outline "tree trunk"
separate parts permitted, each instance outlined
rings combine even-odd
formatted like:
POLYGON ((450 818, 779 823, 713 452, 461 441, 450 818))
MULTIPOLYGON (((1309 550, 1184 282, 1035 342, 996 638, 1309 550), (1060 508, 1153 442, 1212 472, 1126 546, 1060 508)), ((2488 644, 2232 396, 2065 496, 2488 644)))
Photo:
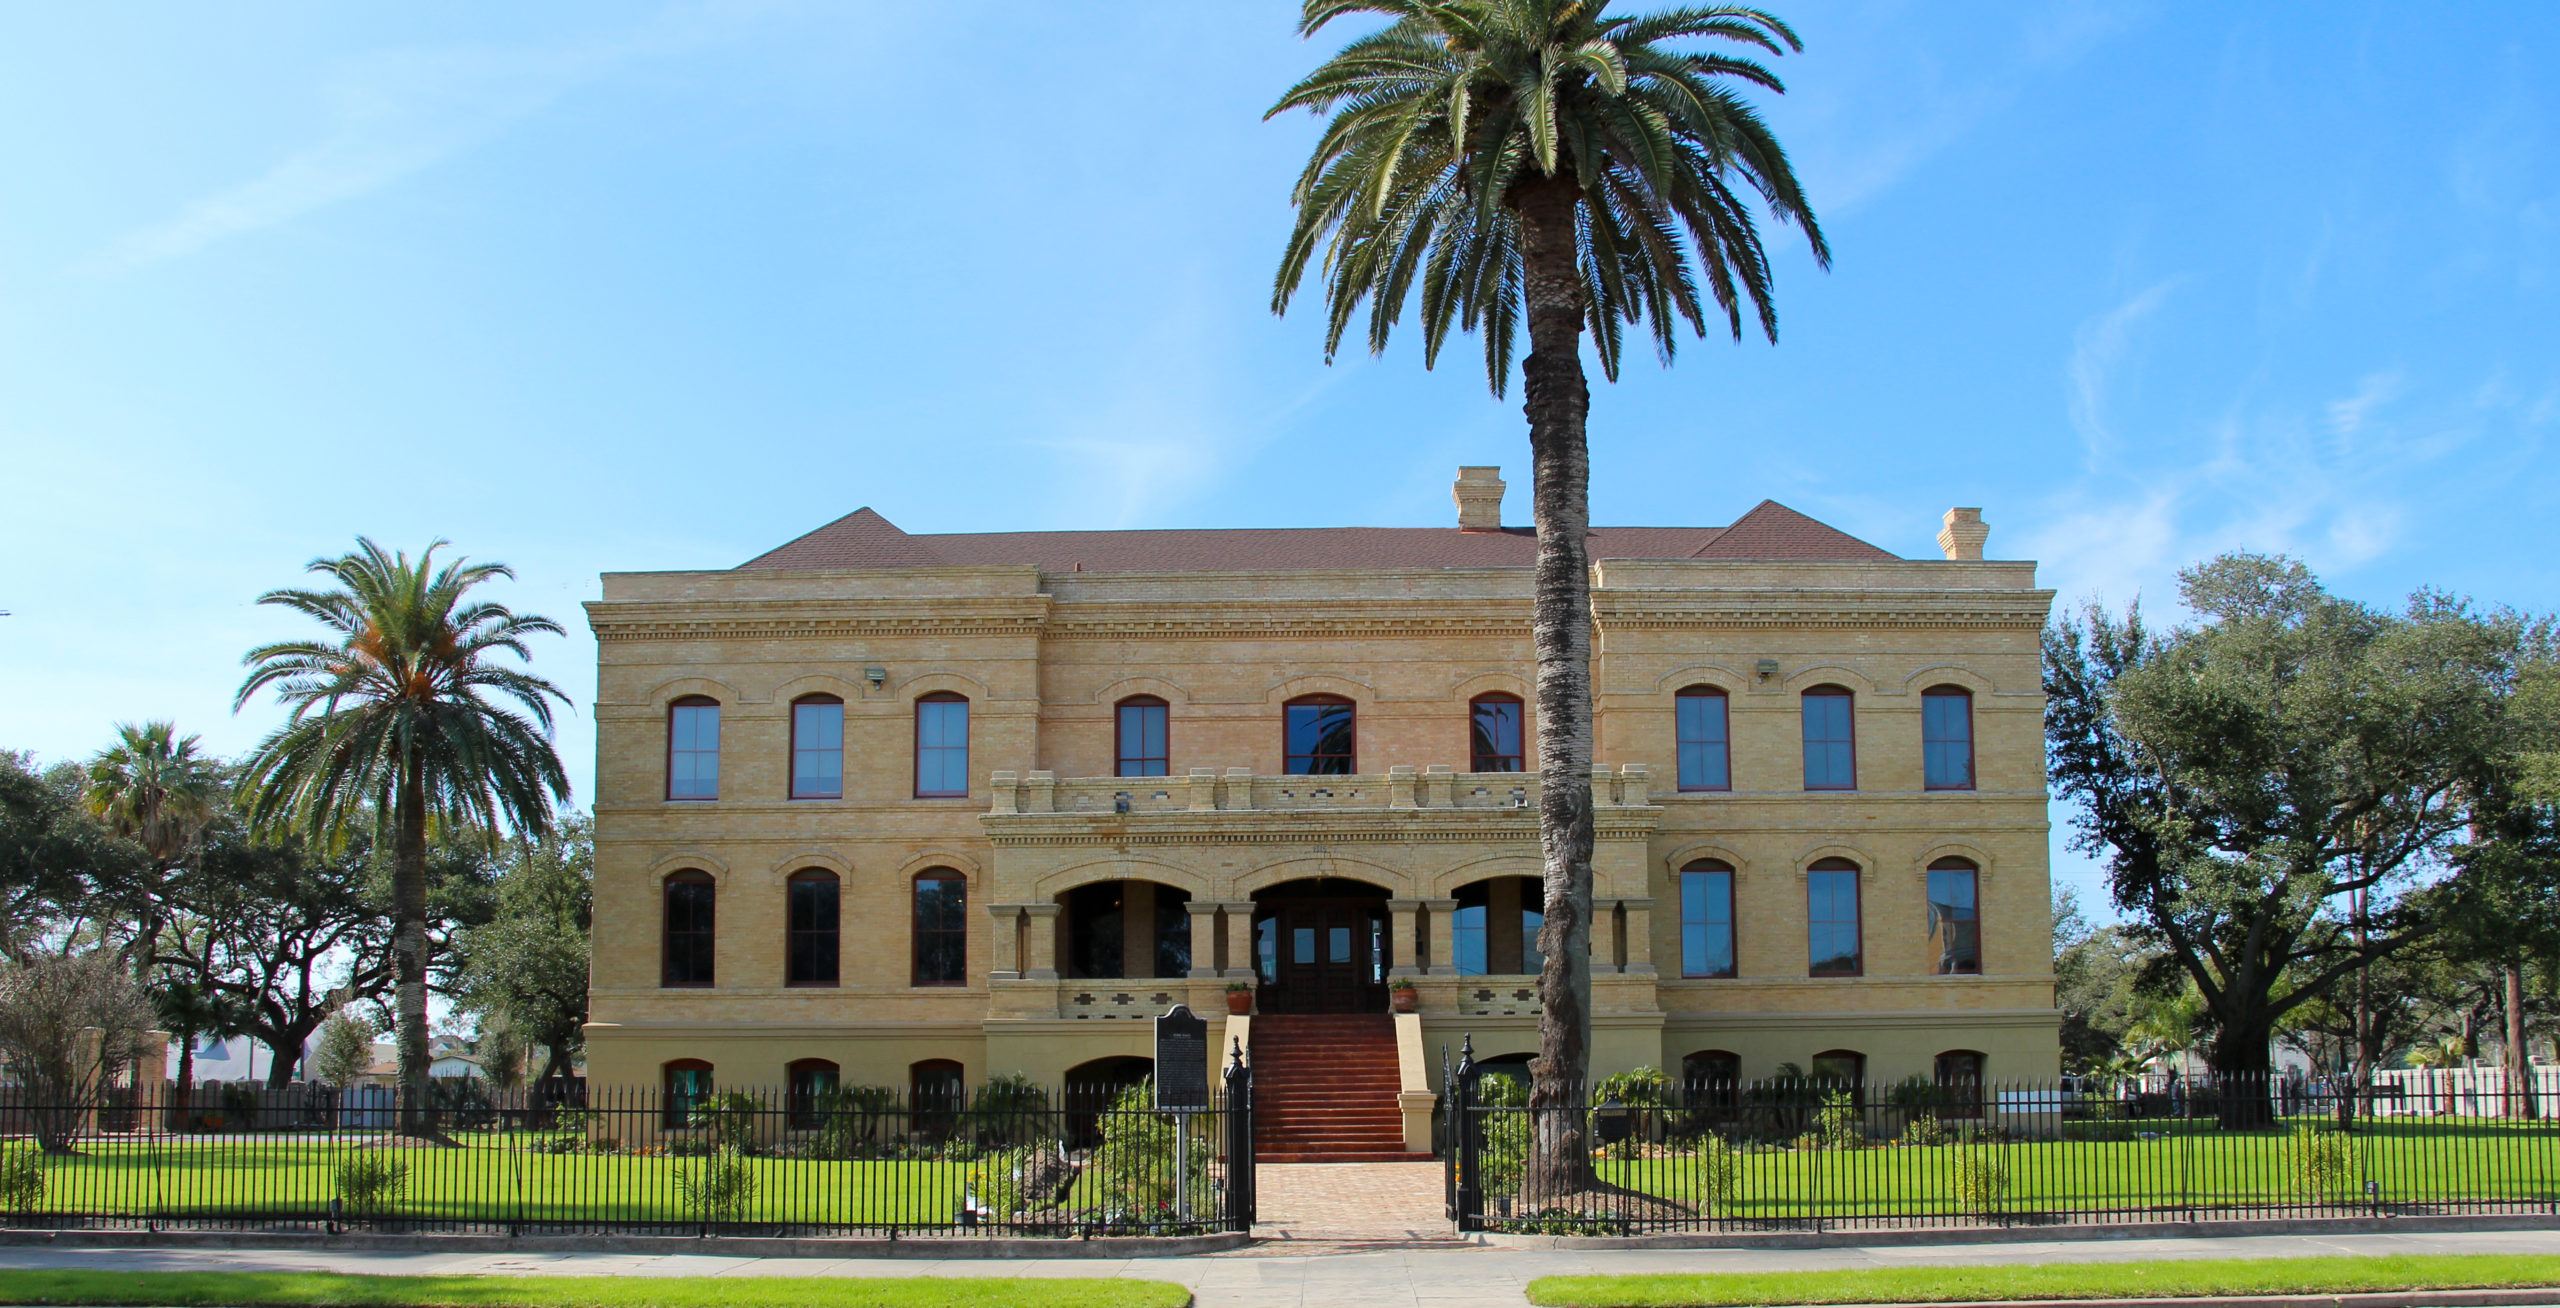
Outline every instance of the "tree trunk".
POLYGON ((393 895, 397 1041, 401 1098, 400 1131, 402 1135, 436 1138, 422 1112, 427 1102, 431 1065, 427 1011, 426 900, 425 871, 427 815, 423 783, 411 763, 403 771, 396 802, 396 836, 393 895))
POLYGON ((2530 1119, 2538 1116, 2533 1090, 2524 1005, 2524 974, 2520 964, 2511 963, 2503 969, 2504 1031, 2504 1048, 2501 1061, 2505 1064, 2510 1116, 2530 1119))
POLYGON ((191 1032, 177 1033, 180 1037, 180 1052, 170 1129, 176 1131, 186 1131, 192 1127, 191 1103, 194 1075, 195 1045, 201 1033, 191 1032))
POLYGON ((1523 363, 1524 399, 1533 451, 1536 542, 1533 631, 1535 648, 1541 839, 1544 887, 1539 1055, 1531 1064, 1533 1136, 1523 1189, 1530 1205, 1592 1189, 1585 1093, 1589 1060, 1593 823, 1590 667, 1592 625, 1587 552, 1589 468, 1586 435, 1589 393, 1578 351, 1584 318, 1576 256, 1579 192, 1567 176, 1526 184, 1516 198, 1525 268, 1524 294, 1531 349, 1523 363))
POLYGON ((2263 1020, 2222 1021, 2207 1057, 2213 1080, 2214 1112, 2219 1125, 2226 1129, 2262 1129, 2273 1124, 2275 1116, 2272 1093, 2271 1024, 2263 1020))

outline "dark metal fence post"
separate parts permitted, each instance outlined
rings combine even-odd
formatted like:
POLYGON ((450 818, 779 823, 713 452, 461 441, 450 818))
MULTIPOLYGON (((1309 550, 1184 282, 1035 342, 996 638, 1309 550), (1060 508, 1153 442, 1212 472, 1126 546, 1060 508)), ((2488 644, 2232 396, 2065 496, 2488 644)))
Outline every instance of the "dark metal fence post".
POLYGON ((1451 1091, 1451 1142, 1450 1165, 1454 1170, 1455 1224, 1462 1233, 1482 1230, 1483 1190, 1480 1169, 1480 1130, 1475 1110, 1479 1071, 1472 1054, 1471 1033, 1464 1037, 1451 1091))
POLYGON ((1249 1232, 1256 1218, 1254 1135, 1251 1068, 1245 1061, 1240 1043, 1231 1041, 1231 1059, 1224 1072, 1224 1091, 1227 1133, 1226 1146, 1226 1224, 1228 1230, 1249 1232))

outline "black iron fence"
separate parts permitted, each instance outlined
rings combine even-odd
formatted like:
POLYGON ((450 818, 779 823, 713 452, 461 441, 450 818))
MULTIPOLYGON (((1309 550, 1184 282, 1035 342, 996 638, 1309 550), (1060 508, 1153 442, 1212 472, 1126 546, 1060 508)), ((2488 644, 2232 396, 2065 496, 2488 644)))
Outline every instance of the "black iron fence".
POLYGON ((1248 1230, 1254 1214, 1249 1072, 1237 1065, 1204 1110, 1173 1112, 1156 1108, 1152 1085, 1043 1087, 1015 1078, 947 1088, 579 1088, 577 1095, 442 1086, 420 1099, 392 1090, 287 1096, 256 1106, 236 1096, 225 1114, 160 1093, 90 1105, 0 1101, 0 1227, 51 1229, 193 1229, 411 1233, 614 1234, 885 1237, 1176 1235, 1248 1230))
POLYGON ((1993 1082, 1920 1078, 1889 1084, 1803 1077, 1687 1084, 1617 1078, 1555 1110, 1529 1108, 1526 1083, 1462 1060, 1447 1078, 1442 1129, 1449 1217, 1463 1230, 1571 1234, 2173 1222, 2215 1219, 2560 1212, 2560 1127, 2547 1096, 2480 1090, 2458 1110, 2431 1111, 2424 1099, 2334 1083, 2267 1076, 2204 1080, 1993 1082))

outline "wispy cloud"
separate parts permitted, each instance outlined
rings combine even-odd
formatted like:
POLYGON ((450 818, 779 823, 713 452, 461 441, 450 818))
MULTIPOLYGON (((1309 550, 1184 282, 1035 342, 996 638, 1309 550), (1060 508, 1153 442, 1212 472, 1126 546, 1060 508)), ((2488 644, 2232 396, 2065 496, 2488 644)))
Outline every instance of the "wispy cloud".
POLYGON ((2084 322, 2075 333, 2074 346, 2067 368, 2070 421, 2081 438, 2089 468, 2093 471, 2116 445, 2105 418, 2108 387, 2125 355, 2136 327, 2159 310, 2182 278, 2172 277, 2139 291, 2109 311, 2084 322))
POLYGON ((328 121, 318 141, 290 153, 256 176, 184 204, 173 215, 122 235, 87 263, 93 271, 124 271, 190 255, 223 241, 285 223, 317 210, 380 190, 489 140, 613 64, 688 43, 699 29, 689 16, 672 10, 634 33, 555 49, 459 48, 384 51, 351 60, 333 70, 320 90, 328 121))

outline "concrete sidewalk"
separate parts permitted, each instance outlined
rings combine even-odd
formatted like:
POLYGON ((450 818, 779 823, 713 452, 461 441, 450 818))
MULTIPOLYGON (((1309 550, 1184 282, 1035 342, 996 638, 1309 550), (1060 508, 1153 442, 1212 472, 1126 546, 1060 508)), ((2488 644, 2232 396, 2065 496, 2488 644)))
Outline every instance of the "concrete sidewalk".
POLYGON ((740 1259, 694 1255, 375 1253, 332 1251, 177 1249, 119 1250, 0 1246, 0 1269, 103 1268, 129 1271, 281 1270, 397 1274, 688 1276, 890 1276, 1129 1277, 1180 1282, 1194 1290, 1200 1308, 1320 1308, 1523 1305, 1525 1284, 1544 1275, 1698 1271, 1745 1271, 2415 1253, 2560 1253, 2560 1230, 2346 1236, 2259 1236, 1779 1250, 1533 1250, 1494 1248, 1449 1240, 1309 1242, 1273 1242, 1234 1252, 1168 1259, 923 1260, 740 1259))

